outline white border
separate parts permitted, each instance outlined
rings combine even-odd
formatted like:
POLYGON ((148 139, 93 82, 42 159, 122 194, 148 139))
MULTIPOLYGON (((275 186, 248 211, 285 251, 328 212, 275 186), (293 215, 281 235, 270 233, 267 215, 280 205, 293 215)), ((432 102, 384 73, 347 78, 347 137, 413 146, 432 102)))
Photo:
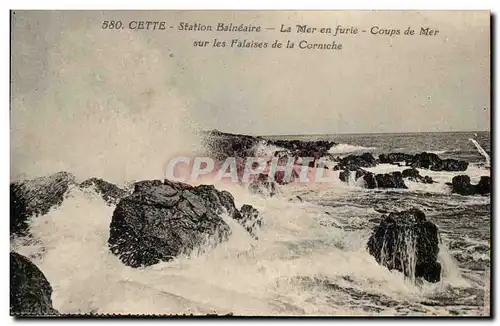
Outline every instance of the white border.
MULTIPOLYGON (((380 0, 375 3, 371 1, 349 1, 332 3, 324 0, 295 1, 291 0, 280 3, 272 3, 268 0, 240 1, 236 2, 222 1, 212 1, 208 3, 202 0, 189 0, 159 1, 143 0, 135 2, 124 3, 124 1, 95 0, 75 1, 70 3, 66 1, 2 1, 2 7, 8 5, 1 12, 1 43, 5 49, 2 53, 1 67, 2 83, 1 94, 4 110, 1 111, 0 122, 0 144, 2 155, 0 174, 2 215, 3 229, 2 240, 4 248, 2 270, 0 281, 4 284, 0 303, 1 319, 8 324, 13 324, 14 320, 8 316, 9 289, 9 276, 7 248, 9 248, 8 227, 9 229, 8 214, 9 200, 7 186, 10 179, 9 170, 10 161, 9 156, 9 98, 9 82, 7 77, 9 73, 9 42, 9 16, 8 9, 146 9, 302 9, 306 10, 317 9, 365 9, 392 10, 396 9, 473 10, 490 10, 497 15, 500 11, 498 1, 468 0, 439 2, 435 0, 407 1, 384 1, 380 0)), ((495 177, 494 184, 496 194, 492 200, 496 202, 500 188, 495 177)), ((248 322, 261 325, 271 322, 259 320, 245 320, 248 322)), ((496 267, 498 263, 498 247, 496 240, 494 250, 496 267)), ((349 321, 337 320, 322 320, 339 324, 344 324, 349 321)), ((68 325, 79 320, 66 320, 57 324, 68 325)), ((133 321, 129 324, 142 325, 149 320, 133 321)), ((499 235, 498 226, 500 224, 498 220, 495 224, 494 236, 499 235)), ((494 35, 498 36, 499 22, 497 17, 494 35)), ((305 324, 315 320, 302 320, 294 322, 305 324)), ((443 321, 429 320, 425 323, 434 324, 443 321)), ((499 122, 497 113, 494 123, 498 128, 499 122)), ((494 170, 499 170, 496 157, 494 170)), ((495 84, 494 92, 498 93, 498 84, 495 84)), ((497 311, 497 305, 495 301, 492 310, 497 311)), ((96 320, 80 321, 84 323, 96 322, 96 320)), ((495 284, 495 294, 497 294, 498 280, 495 284)), ((177 323, 177 320, 168 320, 167 323, 177 323)), ((360 323, 365 321, 350 321, 349 323, 360 323)), ((498 54, 495 50, 495 58, 498 63, 498 54)), ((496 145, 498 140, 495 134, 493 135, 496 145)), ((493 151, 498 152, 495 144, 493 151)), ((27 323, 17 321, 16 324, 27 323)), ((373 319, 365 322, 375 322, 373 319)), ((286 318, 285 322, 292 321, 286 318)), ((473 320, 466 322, 472 324, 473 320)), ((49 318, 46 322, 52 322, 49 318)), ((455 322, 453 319, 447 322, 455 322)))

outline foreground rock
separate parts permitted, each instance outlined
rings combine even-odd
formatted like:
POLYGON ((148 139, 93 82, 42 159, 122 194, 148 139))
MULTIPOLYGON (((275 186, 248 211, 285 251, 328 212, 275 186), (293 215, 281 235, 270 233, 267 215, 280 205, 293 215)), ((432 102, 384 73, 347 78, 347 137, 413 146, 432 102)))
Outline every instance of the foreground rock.
POLYGON ((470 177, 467 175, 460 175, 453 177, 451 185, 452 189, 452 193, 456 193, 462 195, 474 195, 478 194, 483 195, 489 194, 491 191, 491 180, 489 176, 482 176, 478 184, 473 186, 470 181, 470 177))
POLYGON ((55 315, 59 312, 53 308, 51 298, 52 292, 52 288, 42 272, 27 258, 15 252, 10 252, 10 314, 18 316, 32 316, 55 315))
POLYGON ((28 220, 33 216, 43 215, 49 212, 51 208, 61 205, 64 199, 64 195, 68 189, 70 185, 75 184, 75 178, 72 174, 65 172, 60 172, 50 176, 37 178, 32 180, 15 181, 10 184, 10 200, 11 204, 10 213, 10 234, 19 236, 26 235, 28 230, 28 220))
POLYGON ((212 247, 228 238, 231 233, 230 228, 220 215, 226 213, 237 221, 254 235, 254 230, 249 229, 261 225, 257 213, 251 207, 246 207, 242 213, 236 209, 232 195, 225 191, 219 191, 212 186, 202 185, 195 187, 181 183, 155 180, 138 182, 132 194, 120 200, 113 214, 108 242, 111 252, 117 255, 124 264, 133 267, 148 266, 163 261, 168 261, 182 254, 188 254, 194 250, 207 246, 212 247))
POLYGON ((81 183, 79 187, 86 188, 94 187, 95 191, 109 204, 116 204, 119 200, 127 195, 127 191, 113 184, 98 178, 91 178, 81 183))
POLYGON ((382 221, 374 230, 368 241, 367 245, 369 253, 373 256, 379 264, 386 267, 390 270, 397 270, 401 272, 406 276, 412 278, 422 278, 430 282, 438 282, 441 278, 441 264, 437 261, 439 250, 439 237, 437 225, 427 220, 424 213, 417 209, 408 210, 396 213, 391 213, 383 217, 382 221))

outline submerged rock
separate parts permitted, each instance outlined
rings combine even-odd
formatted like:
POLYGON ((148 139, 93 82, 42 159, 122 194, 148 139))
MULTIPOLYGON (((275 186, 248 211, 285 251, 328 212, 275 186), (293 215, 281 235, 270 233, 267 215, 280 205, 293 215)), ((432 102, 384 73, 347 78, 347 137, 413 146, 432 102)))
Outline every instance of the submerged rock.
POLYGON ((148 181, 137 183, 132 194, 120 200, 113 214, 108 242, 111 252, 118 256, 123 263, 132 267, 148 266, 163 261, 168 261, 182 254, 188 254, 195 249, 199 249, 205 246, 213 247, 222 241, 227 240, 232 231, 220 215, 226 213, 245 227, 259 223, 254 210, 247 207, 244 215, 236 209, 232 195, 225 191, 218 191, 213 185, 201 185, 196 187, 167 180, 162 183, 157 181, 148 181))
POLYGON ((478 184, 473 186, 470 181, 470 177, 467 175, 459 175, 454 177, 453 177, 451 185, 452 189, 452 193, 456 193, 462 195, 472 195, 479 194, 483 195, 491 193, 491 181, 489 176, 482 176, 478 184))
POLYGON ((45 177, 41 177, 30 180, 15 181, 10 183, 10 234, 19 236, 26 235, 28 230, 28 220, 34 216, 47 214, 51 208, 61 205, 64 199, 64 196, 71 184, 76 184, 75 178, 72 174, 65 172, 61 172, 45 177))
POLYGON ((15 252, 10 252, 10 314, 18 316, 32 316, 57 315, 58 311, 53 308, 51 297, 52 293, 52 287, 38 267, 27 258, 15 252))
POLYGON ((373 256, 379 264, 386 267, 390 270, 397 270, 401 272, 406 276, 412 278, 422 278, 430 282, 438 282, 441 277, 441 265, 437 261, 439 250, 439 235, 437 226, 433 223, 427 220, 424 213, 417 209, 411 209, 409 210, 390 214, 383 216, 383 220, 373 231, 368 241, 367 246, 369 253, 373 256))
POLYGON ((113 184, 98 178, 91 178, 81 183, 79 187, 85 188, 94 187, 97 193, 99 193, 104 200, 109 204, 115 204, 122 198, 126 196, 128 192, 126 190, 122 189, 117 186, 113 184))

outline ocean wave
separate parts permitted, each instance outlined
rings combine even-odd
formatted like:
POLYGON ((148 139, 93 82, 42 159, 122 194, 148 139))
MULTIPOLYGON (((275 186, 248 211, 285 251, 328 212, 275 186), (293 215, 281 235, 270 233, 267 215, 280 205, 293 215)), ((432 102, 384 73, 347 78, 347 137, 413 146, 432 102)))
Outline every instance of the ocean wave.
POLYGON ((330 147, 329 153, 334 154, 346 153, 364 151, 372 151, 376 149, 376 147, 369 147, 359 146, 348 144, 341 144, 343 143, 332 146, 331 149, 330 147))

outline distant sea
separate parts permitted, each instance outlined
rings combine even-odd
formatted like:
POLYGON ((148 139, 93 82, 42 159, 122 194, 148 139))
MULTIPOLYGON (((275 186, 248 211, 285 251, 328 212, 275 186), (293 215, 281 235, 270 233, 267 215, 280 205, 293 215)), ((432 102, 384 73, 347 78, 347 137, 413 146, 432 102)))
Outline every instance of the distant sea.
POLYGON ((443 158, 452 158, 465 160, 472 163, 477 162, 484 161, 484 157, 479 152, 469 138, 475 139, 486 152, 490 153, 490 131, 471 131, 469 132, 395 133, 350 134, 293 135, 273 136, 265 136, 265 138, 274 139, 321 140, 326 140, 333 141, 339 144, 338 149, 338 153, 356 152, 370 152, 376 156, 381 153, 400 152, 412 154, 423 151, 436 153, 443 158))

